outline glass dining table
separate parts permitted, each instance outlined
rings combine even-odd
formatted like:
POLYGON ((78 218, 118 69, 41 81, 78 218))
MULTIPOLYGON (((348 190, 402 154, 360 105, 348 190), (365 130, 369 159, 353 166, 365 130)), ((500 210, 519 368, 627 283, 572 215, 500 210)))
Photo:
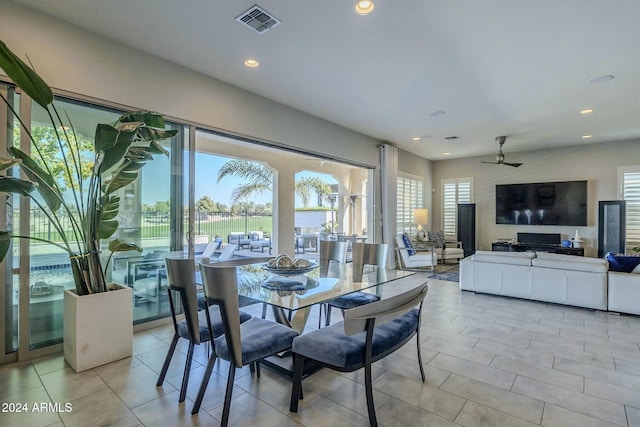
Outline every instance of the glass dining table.
MULTIPOLYGON (((376 269, 365 270, 362 275, 354 274, 351 263, 330 263, 325 269, 317 266, 301 270, 288 270, 274 271, 268 268, 265 258, 240 258, 232 260, 214 263, 218 266, 236 266, 238 294, 242 301, 268 304, 272 308, 275 320, 291 327, 299 332, 303 331, 313 305, 319 304, 350 293, 365 290, 381 295, 383 285, 414 274, 414 272, 400 270, 376 269)), ((201 283, 199 271, 197 271, 196 282, 201 283)))

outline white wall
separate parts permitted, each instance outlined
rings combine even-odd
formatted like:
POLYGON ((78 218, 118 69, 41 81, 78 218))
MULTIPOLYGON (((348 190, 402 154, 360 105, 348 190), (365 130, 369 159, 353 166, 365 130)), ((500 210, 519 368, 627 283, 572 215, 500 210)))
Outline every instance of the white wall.
POLYGON ((476 224, 477 249, 490 250, 492 242, 499 238, 516 237, 517 232, 561 233, 563 238, 572 237, 577 229, 585 242, 585 255, 597 257, 597 234, 598 200, 615 200, 619 198, 617 187, 617 169, 621 166, 640 165, 640 140, 634 140, 587 145, 565 148, 513 153, 507 153, 508 161, 523 162, 523 166, 516 168, 505 166, 482 164, 479 160, 492 161, 491 157, 457 159, 433 162, 434 210, 432 230, 442 230, 442 200, 441 179, 473 177, 475 182, 476 224), (588 198, 587 227, 495 225, 495 184, 504 184, 538 182, 565 181, 572 180, 588 180, 588 198))
POLYGON ((129 48, 13 3, 0 2, 0 37, 10 48, 24 59, 28 55, 38 72, 51 87, 121 104, 127 106, 158 111, 169 116, 276 143, 283 146, 299 147, 311 153, 324 153, 336 158, 374 167, 378 164, 377 141, 365 136, 298 111, 150 55, 129 48))

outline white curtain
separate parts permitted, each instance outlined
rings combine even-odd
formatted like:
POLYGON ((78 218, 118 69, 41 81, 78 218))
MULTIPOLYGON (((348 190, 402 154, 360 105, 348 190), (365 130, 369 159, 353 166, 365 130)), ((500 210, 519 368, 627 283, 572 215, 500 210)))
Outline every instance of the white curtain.
POLYGON ((387 268, 395 268, 395 238, 397 231, 397 188, 398 162, 398 148, 387 144, 379 146, 380 164, 380 174, 381 204, 380 215, 382 227, 382 243, 387 243, 389 247, 387 263, 387 268))

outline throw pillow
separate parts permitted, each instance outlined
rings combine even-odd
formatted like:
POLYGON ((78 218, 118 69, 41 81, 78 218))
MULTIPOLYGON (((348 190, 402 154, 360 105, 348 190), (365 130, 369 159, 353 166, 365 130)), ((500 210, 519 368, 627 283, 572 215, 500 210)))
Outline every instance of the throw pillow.
POLYGON ((615 254, 610 252, 605 255, 605 259, 609 262, 609 271, 623 272, 628 273, 632 272, 640 263, 640 256, 633 256, 621 254, 615 254))
POLYGON ((402 239, 409 255, 410 256, 411 256, 415 255, 416 251, 414 250, 410 239, 406 233, 405 232, 402 236, 402 239))
POLYGON ((437 231, 439 232, 431 233, 433 232, 428 232, 429 240, 433 244, 435 248, 440 248, 445 249, 446 245, 446 240, 443 231, 437 231))

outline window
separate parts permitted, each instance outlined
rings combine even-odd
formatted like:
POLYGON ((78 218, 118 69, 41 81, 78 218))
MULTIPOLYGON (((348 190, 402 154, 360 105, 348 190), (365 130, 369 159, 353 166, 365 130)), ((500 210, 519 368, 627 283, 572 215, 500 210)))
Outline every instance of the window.
POLYGON ((626 201, 626 245, 628 249, 638 246, 640 246, 640 166, 619 168, 619 176, 620 198, 626 201))
POLYGON ((473 203, 473 178, 458 178, 460 179, 442 180, 443 201, 442 224, 445 237, 455 240, 457 239, 456 233, 457 215, 457 205, 460 203, 473 203))
MULTIPOLYGON (((401 234, 405 232, 409 234, 416 234, 416 224, 413 223, 413 209, 423 207, 423 188, 424 186, 422 177, 408 175, 408 174, 398 175, 397 182, 397 233, 401 234)), ((426 227, 428 224, 421 224, 426 227)))

